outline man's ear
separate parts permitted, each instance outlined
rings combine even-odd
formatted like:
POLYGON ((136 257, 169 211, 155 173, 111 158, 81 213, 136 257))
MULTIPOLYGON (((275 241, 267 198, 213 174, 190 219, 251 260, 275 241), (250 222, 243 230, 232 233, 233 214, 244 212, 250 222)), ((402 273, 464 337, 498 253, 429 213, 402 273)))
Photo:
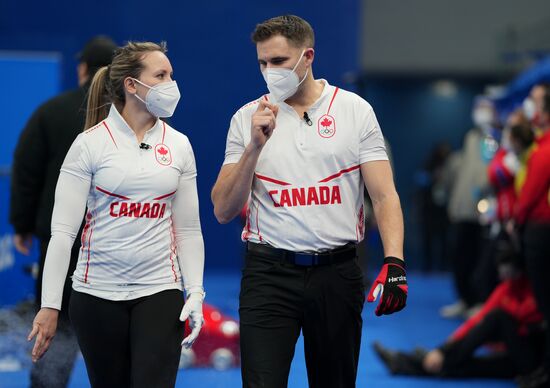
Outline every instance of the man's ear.
POLYGON ((315 54, 315 50, 312 48, 307 48, 304 54, 305 60, 306 65, 311 66, 312 62, 313 62, 315 54))
POLYGON ((77 66, 77 73, 79 87, 85 84, 89 79, 88 67, 86 63, 83 62, 79 62, 77 66))

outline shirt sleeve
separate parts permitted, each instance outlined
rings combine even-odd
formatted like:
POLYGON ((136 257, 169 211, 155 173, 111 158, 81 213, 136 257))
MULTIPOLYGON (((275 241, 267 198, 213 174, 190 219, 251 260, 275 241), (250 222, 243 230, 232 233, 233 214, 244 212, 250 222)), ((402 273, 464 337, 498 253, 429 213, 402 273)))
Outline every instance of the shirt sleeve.
POLYGON ((193 150, 189 140, 185 137, 185 144, 183 153, 185 156, 182 165, 182 171, 181 178, 188 179, 196 177, 197 175, 196 163, 193 150))
POLYGON ((229 129, 226 142, 225 161, 224 159, 223 165, 228 164, 237 163, 244 152, 245 148, 243 131, 241 115, 238 111, 232 118, 229 129))
POLYGON ((366 101, 362 101, 358 108, 359 112, 355 113, 358 117, 358 124, 360 127, 359 163, 361 164, 366 162, 380 160, 388 160, 384 139, 382 132, 372 107, 366 101))
POLYGON ((196 177, 191 177, 181 176, 179 180, 178 188, 172 203, 172 219, 177 248, 177 257, 183 279, 184 287, 187 294, 197 291, 203 291, 204 251, 204 246, 200 223, 199 210, 199 206, 196 183, 196 177))
POLYGON ((83 133, 77 136, 77 137, 71 146, 66 156, 62 166, 61 171, 78 177, 86 181, 91 182, 91 178, 94 171, 91 155, 92 155, 86 142, 86 134, 83 133))
POLYGON ((67 172, 62 168, 56 187, 55 200, 51 224, 52 235, 48 247, 44 267, 41 306, 60 310, 62 302, 64 284, 69 266, 72 246, 81 225, 86 207, 87 199, 90 187, 90 180, 67 172))

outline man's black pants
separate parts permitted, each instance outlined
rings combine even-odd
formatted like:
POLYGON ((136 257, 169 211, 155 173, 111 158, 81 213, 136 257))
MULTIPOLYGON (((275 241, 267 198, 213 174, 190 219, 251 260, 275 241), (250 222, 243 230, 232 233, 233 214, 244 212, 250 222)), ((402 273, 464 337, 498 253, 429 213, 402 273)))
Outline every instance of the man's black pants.
POLYGON ((338 263, 309 267, 303 267, 274 260, 250 251, 246 254, 241 283, 240 302, 241 367, 244 388, 281 388, 287 386, 289 372, 295 349, 295 345, 301 330, 303 334, 309 386, 313 388, 346 388, 355 387, 362 328, 361 314, 364 302, 363 276, 356 257, 338 263))

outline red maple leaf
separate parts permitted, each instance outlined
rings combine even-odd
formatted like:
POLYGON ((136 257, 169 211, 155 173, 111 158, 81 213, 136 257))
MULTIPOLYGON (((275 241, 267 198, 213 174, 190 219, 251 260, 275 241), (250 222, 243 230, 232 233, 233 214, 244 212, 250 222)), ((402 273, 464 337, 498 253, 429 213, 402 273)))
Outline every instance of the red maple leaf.
POLYGON ((162 147, 158 149, 158 153, 164 156, 165 155, 169 152, 163 147, 162 147))
POLYGON ((322 126, 327 127, 331 125, 332 123, 331 119, 330 121, 326 116, 323 121, 321 123, 322 126))

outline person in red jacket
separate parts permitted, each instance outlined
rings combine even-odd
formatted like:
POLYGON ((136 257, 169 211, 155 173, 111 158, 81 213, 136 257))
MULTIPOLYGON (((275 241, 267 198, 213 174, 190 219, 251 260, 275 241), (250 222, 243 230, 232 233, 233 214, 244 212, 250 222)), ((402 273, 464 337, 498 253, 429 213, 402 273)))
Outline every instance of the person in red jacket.
POLYGON ((501 146, 488 166, 488 174, 489 182, 495 194, 497 203, 496 210, 496 218, 495 222, 502 224, 511 219, 513 212, 516 195, 515 196, 514 179, 517 166, 517 160, 511 151, 501 146))
POLYGON ((504 280, 495 289, 480 311, 460 326, 456 331, 451 334, 444 344, 430 351, 418 349, 411 353, 398 352, 390 350, 378 343, 374 343, 374 350, 393 374, 462 378, 469 377, 500 378, 512 378, 516 376, 529 376, 538 366, 541 356, 541 337, 545 334, 542 325, 542 315, 538 310, 530 283, 522 270, 522 266, 509 241, 501 240, 497 248, 499 264, 499 274, 504 280), (495 343, 505 346, 497 346, 501 350, 482 356, 474 355, 475 351, 483 345, 495 343))
MULTIPOLYGON (((505 228, 514 216, 514 209, 517 197, 515 183, 518 172, 521 168, 521 156, 525 150, 529 148, 533 140, 533 127, 521 111, 515 111, 506 119, 506 126, 503 131, 500 146, 487 168, 488 179, 496 204, 494 211, 488 211, 482 215, 484 221, 490 223, 488 238, 483 248, 483 254, 475 269, 473 276, 473 281, 476 286, 479 295, 483 301, 487 299, 499 282, 495 257, 495 249, 500 240, 509 238, 505 228)), ((473 314, 465 316, 468 318, 473 314)))
MULTIPOLYGON (((536 140, 535 147, 527 161, 526 175, 518 197, 515 215, 515 221, 521 236, 527 268, 527 273, 532 283, 537 303, 546 322, 550 322, 550 282, 548 278, 550 271, 550 87, 545 86, 542 99, 541 110, 536 116, 538 121, 540 131, 536 140)), ((545 355, 543 363, 540 369, 540 374, 550 384, 550 335, 547 331, 545 343, 545 355)))

